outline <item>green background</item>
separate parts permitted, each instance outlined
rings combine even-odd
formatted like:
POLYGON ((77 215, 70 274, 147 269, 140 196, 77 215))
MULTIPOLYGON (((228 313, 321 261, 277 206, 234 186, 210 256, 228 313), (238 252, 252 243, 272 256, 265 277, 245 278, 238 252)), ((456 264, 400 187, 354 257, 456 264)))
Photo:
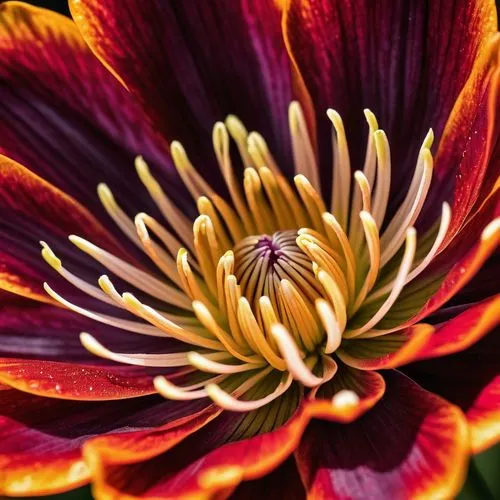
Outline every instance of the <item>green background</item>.
MULTIPOLYGON (((471 462, 468 477, 463 489, 457 500, 491 500, 500 499, 500 445, 494 447, 475 457, 471 462)), ((46 500, 83 500, 92 498, 89 487, 84 487, 64 494, 42 497, 37 497, 46 500)), ((67 14, 69 13, 67 6, 67 0, 32 0, 27 2, 38 5, 67 14)), ((497 1, 497 6, 499 5, 500 1, 497 1)))

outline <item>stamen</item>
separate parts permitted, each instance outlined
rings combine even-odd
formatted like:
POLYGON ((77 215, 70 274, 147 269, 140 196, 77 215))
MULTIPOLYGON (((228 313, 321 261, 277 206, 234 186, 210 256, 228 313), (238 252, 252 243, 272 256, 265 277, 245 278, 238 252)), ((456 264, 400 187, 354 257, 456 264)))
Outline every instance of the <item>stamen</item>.
POLYGON ((336 351, 340 345, 342 340, 342 332, 333 309, 327 301, 323 299, 318 299, 315 304, 319 316, 326 331, 327 339, 324 350, 325 354, 330 354, 336 351))
POLYGON ((356 312, 363 303, 367 295, 373 287, 377 279, 380 267, 380 243, 379 234, 376 222, 370 213, 362 211, 360 215, 368 247, 370 258, 370 266, 362 287, 361 288, 355 301, 351 313, 356 312))
POLYGON ((243 199, 243 195, 240 187, 236 179, 231 163, 229 151, 229 138, 226 127, 222 122, 217 122, 213 129, 213 143, 214 149, 221 172, 223 176, 236 209, 242 221, 246 231, 249 235, 255 233, 255 229, 251 218, 245 203, 243 199))
MULTIPOLYGON (((365 117, 369 126, 367 145, 363 174, 367 181, 370 189, 370 196, 374 184, 376 169, 376 151, 374 137, 374 133, 379 127, 375 116, 369 109, 364 110, 365 117)), ((359 226, 359 220, 358 216, 362 207, 361 194, 358 190, 354 190, 349 223, 349 240, 354 251, 356 252, 361 238, 361 233, 359 226)), ((363 206, 364 211, 372 210, 363 206)))
POLYGON ((46 292, 55 300, 69 309, 81 315, 107 325, 144 335, 160 337, 167 337, 164 332, 150 325, 114 317, 95 312, 78 306, 65 299, 58 294, 45 282, 43 285, 46 292))
POLYGON ((356 406, 359 404, 360 400, 358 396, 354 391, 343 389, 338 392, 333 396, 332 401, 332 405, 338 408, 343 408, 347 407, 356 406))
POLYGON ((387 208, 390 189, 391 173, 391 161, 389 143, 386 135, 383 130, 377 130, 374 134, 374 139, 377 156, 377 178, 373 202, 372 214, 379 230, 384 219, 387 208))
POLYGON ((110 304, 116 304, 113 300, 108 297, 98 288, 88 283, 64 268, 61 261, 55 254, 46 242, 41 241, 42 250, 41 253, 43 258, 48 264, 71 284, 88 295, 101 301, 110 304))
POLYGON ((204 195, 211 196, 215 193, 212 189, 198 173, 194 168, 189 159, 181 143, 177 141, 173 141, 170 148, 173 161, 184 184, 195 200, 204 195))
POLYGON ((258 166, 254 162, 248 150, 248 131, 242 122, 235 115, 229 115, 226 117, 225 124, 227 129, 232 138, 235 142, 237 146, 239 154, 243 161, 244 167, 245 168, 258 166))
POLYGON ((227 376, 223 375, 218 375, 220 376, 213 377, 206 380, 201 383, 192 385, 187 387, 181 387, 177 386, 162 376, 155 377, 153 381, 154 386, 158 393, 167 399, 179 401, 186 401, 199 399, 207 397, 208 395, 205 389, 194 390, 199 387, 203 387, 207 384, 214 383, 218 383, 224 380, 227 376))
POLYGON ((272 327, 271 331, 277 343, 281 353, 287 365, 288 370, 293 376, 297 380, 307 387, 313 387, 322 383, 322 379, 314 375, 309 369, 303 361, 295 342, 290 334, 284 326, 279 324, 277 324, 272 327))
POLYGON ((308 178, 316 190, 320 191, 320 183, 319 172, 314 151, 303 112, 299 101, 293 101, 289 106, 289 110, 288 115, 295 169, 296 172, 308 178))
POLYGON ((175 323, 169 320, 152 308, 143 304, 130 293, 124 293, 122 297, 129 310, 152 324, 167 333, 172 337, 183 342, 209 349, 222 350, 224 346, 219 342, 209 338, 205 338, 198 334, 181 327, 175 323))
POLYGON ((276 175, 281 175, 280 170, 274 158, 270 152, 265 140, 258 132, 251 132, 248 137, 248 152, 251 157, 254 164, 257 168, 268 167, 276 175))
POLYGON ((171 279, 177 286, 181 285, 180 280, 177 274, 177 268, 174 259, 151 240, 147 227, 141 214, 138 214, 135 219, 135 224, 137 233, 145 251, 151 259, 165 275, 171 279))
POLYGON ((346 136, 342 119, 338 112, 332 109, 327 109, 327 115, 333 125, 335 133, 333 139, 334 149, 333 147, 334 158, 332 190, 332 204, 331 208, 334 215, 344 230, 347 230, 350 192, 351 173, 350 160, 346 136))
MULTIPOLYGON (((80 340, 83 346, 91 353, 99 357, 117 362, 136 366, 157 367, 177 367, 191 365, 187 358, 188 352, 169 353, 159 354, 140 354, 116 353, 104 347, 97 339, 87 332, 80 333, 80 340)), ((215 360, 227 358, 227 353, 223 352, 215 352, 206 354, 215 360)))
POLYGON ((116 201, 109 187, 104 183, 100 183, 97 188, 99 198, 106 211, 122 231, 123 233, 127 235, 132 242, 142 249, 141 243, 136 234, 133 222, 131 220, 119 206, 116 201))
POLYGON ((433 167, 433 159, 431 153, 427 148, 422 151, 423 161, 423 171, 419 186, 412 207, 399 227, 389 225, 386 231, 381 238, 382 253, 381 258, 381 265, 384 265, 396 254, 404 240, 404 235, 408 227, 412 225, 416 220, 423 206, 431 183, 433 167))
POLYGON ((407 229, 405 250, 400 267, 391 292, 386 300, 379 309, 364 326, 353 330, 345 331, 344 338, 352 338, 360 335, 369 330, 381 320, 392 306, 396 300, 404 286, 412 264, 416 248, 416 232, 414 228, 407 229))
MULTIPOLYGON (((432 261, 437 253, 446 235, 451 219, 451 209, 448 203, 443 203, 441 220, 438 232, 435 240, 431 248, 425 257, 418 266, 415 267, 408 275, 405 282, 405 285, 410 282, 424 271, 432 261)), ((394 280, 383 287, 379 288, 366 299, 364 303, 366 305, 373 302, 379 298, 390 292, 394 285, 394 280)))
POLYGON ((308 214, 311 220, 313 228, 321 233, 323 230, 323 226, 321 218, 322 213, 326 212, 326 207, 321 197, 308 180, 307 178, 300 174, 295 176, 294 179, 295 184, 308 214))
POLYGON ((254 370, 259 368, 266 364, 264 360, 259 363, 249 363, 230 365, 221 363, 211 360, 197 352, 190 352, 188 355, 188 359, 192 366, 202 371, 211 373, 226 374, 231 374, 254 370))
POLYGON ((82 238, 71 234, 68 239, 81 250, 91 256, 112 272, 132 285, 154 297, 162 300, 166 300, 176 306, 187 309, 190 309, 190 302, 184 294, 177 290, 163 283, 149 274, 133 266, 82 238))
MULTIPOLYGON (((69 271, 46 243, 41 242, 43 259, 71 284, 89 296, 132 313, 137 320, 124 319, 78 306, 57 294, 49 285, 43 284, 48 294, 64 307, 103 324, 137 334, 169 338, 185 344, 185 352, 141 353, 114 352, 84 331, 80 337, 84 347, 97 356, 129 365, 179 369, 154 379, 155 390, 168 399, 186 401, 209 397, 223 409, 250 412, 284 395, 294 380, 311 389, 306 397, 315 398, 321 386, 333 378, 337 370, 336 357, 343 357, 342 342, 346 339, 376 337, 402 328, 375 329, 391 310, 391 320, 404 322, 407 310, 392 310, 405 285, 422 273, 440 251, 451 221, 451 207, 444 203, 441 221, 419 239, 419 252, 414 226, 427 196, 432 177, 433 163, 430 151, 434 135, 430 129, 421 147, 408 191, 391 221, 385 220, 389 200, 391 173, 391 155, 388 140, 371 111, 365 110, 368 132, 363 170, 354 172, 355 184, 351 193, 351 165, 345 129, 340 115, 330 108, 326 113, 332 123, 333 182, 330 214, 323 202, 316 153, 300 103, 291 102, 288 115, 295 168, 294 186, 282 173, 264 138, 256 132, 249 133, 239 118, 231 115, 214 126, 212 136, 214 152, 229 193, 227 200, 220 196, 194 167, 181 143, 173 141, 170 151, 180 179, 197 204, 199 215, 192 224, 164 191, 141 156, 134 160, 138 175, 166 220, 161 223, 143 212, 130 219, 105 184, 98 185, 98 194, 106 211, 123 233, 146 253, 159 270, 156 276, 73 234, 69 240, 133 288, 119 293, 107 275, 99 276, 99 288, 69 271), (231 139, 235 143, 244 166, 243 177, 232 166, 231 139), (155 307, 148 306, 130 292, 138 289, 154 299, 155 307), (196 381, 182 387, 175 383, 186 379, 186 374, 196 381), (403 253, 397 269, 394 261, 403 253)), ((359 404, 360 399, 353 391, 341 391, 332 398, 332 405, 341 408, 359 404)), ((499 221, 489 224, 481 235, 488 248, 498 239, 499 221)), ((415 292, 419 297, 426 292, 423 285, 415 292)), ((386 341, 391 347, 395 340, 388 337, 386 341)), ((166 342, 166 350, 177 343, 166 342)), ((283 405, 275 406, 280 415, 283 405)))
POLYGON ((141 156, 137 156, 135 162, 136 169, 139 177, 162 214, 179 236, 187 247, 192 250, 192 242, 191 225, 187 217, 175 206, 164 192, 160 185, 152 175, 147 164, 141 156))
POLYGON ((268 404, 286 392, 292 384, 293 379, 291 375, 284 375, 282 380, 278 385, 275 390, 265 397, 260 399, 249 401, 244 401, 236 399, 226 392, 222 390, 219 386, 213 383, 207 385, 206 388, 207 393, 212 400, 219 406, 224 409, 231 411, 247 412, 255 410, 268 404))

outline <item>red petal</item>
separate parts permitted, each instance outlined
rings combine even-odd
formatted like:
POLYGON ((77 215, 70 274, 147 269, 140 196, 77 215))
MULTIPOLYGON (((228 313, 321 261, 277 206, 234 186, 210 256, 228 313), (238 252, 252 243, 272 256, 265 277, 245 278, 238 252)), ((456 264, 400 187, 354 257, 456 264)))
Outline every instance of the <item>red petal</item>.
POLYGON ((142 210, 153 211, 154 206, 145 189, 137 189, 138 181, 133 162, 135 155, 141 154, 151 163, 162 168, 155 171, 155 175, 163 174, 164 185, 168 187, 173 183, 171 175, 167 144, 149 127, 145 116, 126 90, 102 65, 87 46, 74 23, 67 18, 51 11, 16 2, 4 2, 0 7, 0 151, 24 165, 82 203, 107 224, 114 226, 95 193, 98 182, 106 182, 117 195, 119 203, 134 215, 142 210))
MULTIPOLYGON (((268 432, 276 423, 276 418, 283 418, 294 407, 288 408, 290 400, 284 399, 247 414, 224 412, 217 418, 197 432, 189 436, 168 452, 158 455, 161 445, 157 444, 152 448, 142 441, 130 445, 126 439, 124 448, 119 447, 120 436, 116 437, 117 447, 113 445, 111 451, 103 453, 99 448, 94 449, 94 443, 106 442, 107 438, 103 437, 88 444, 90 464, 99 464, 93 470, 97 479, 94 493, 98 496, 112 496, 116 498, 178 498, 191 496, 214 497, 218 495, 225 496, 235 489, 241 481, 252 480, 265 476, 287 459, 295 449, 310 418, 306 409, 300 409, 284 424, 268 432), (142 460, 155 456, 146 461, 142 460)), ((168 449, 168 433, 156 433, 151 439, 158 435, 158 442, 167 444, 162 450, 168 449)), ((295 402, 297 394, 290 399, 295 402)))
MULTIPOLYGON (((453 187, 452 201, 451 205, 452 217, 442 248, 446 246, 460 230, 468 218, 472 215, 475 204, 484 202, 480 195, 488 188, 486 195, 491 188, 491 180, 498 178, 500 171, 500 163, 495 159, 493 150, 494 142, 500 131, 500 124, 495 124, 495 115, 499 106, 498 93, 500 72, 497 59, 491 58, 497 66, 490 69, 487 75, 478 74, 474 71, 461 94, 451 114, 443 134, 435 160, 436 174, 429 197, 435 201, 434 215, 440 214, 442 200, 446 198, 445 194, 453 187)), ((499 38, 492 45, 492 54, 497 58, 499 38)), ((428 207, 432 212, 432 203, 429 199, 428 207)), ((480 60, 476 65, 482 65, 480 60)))
POLYGON ((130 367, 97 367, 66 363, 0 358, 0 381, 19 390, 41 396, 84 401, 110 400, 131 398, 155 393, 151 377, 144 373, 143 369, 130 367))
POLYGON ((420 361, 404 367, 404 371, 425 388, 441 395, 461 408, 466 415, 469 425, 471 446, 475 453, 480 452, 500 441, 500 378, 498 372, 498 359, 500 332, 497 328, 470 347, 454 354, 445 357, 420 361))
POLYGON ((397 332, 370 338, 345 340, 337 353, 339 357, 344 363, 361 370, 373 370, 393 368, 401 366, 417 359, 419 354, 425 347, 434 332, 434 327, 426 324, 418 324, 397 332))
MULTIPOLYGON (((495 4, 488 0, 461 2, 450 0, 413 2, 386 0, 367 2, 363 0, 343 0, 336 2, 325 0, 292 0, 286 3, 285 34, 289 50, 311 95, 318 118, 318 127, 322 157, 325 168, 331 168, 331 156, 327 145, 331 134, 328 120, 320 118, 328 107, 333 107, 344 116, 354 168, 362 167, 367 130, 361 109, 368 107, 378 116, 380 125, 388 134, 394 166, 392 188, 396 204, 412 176, 407 174, 414 169, 419 147, 429 127, 433 127, 438 142, 457 98, 470 77, 470 84, 477 92, 462 108, 464 123, 472 121, 484 78, 490 62, 490 49, 487 38, 497 31, 495 4)), ((455 166, 442 164, 435 167, 447 171, 455 166)))
POLYGON ((250 128, 262 132, 280 158, 288 158, 287 107, 291 98, 289 65, 281 33, 279 10, 272 1, 225 0, 216 2, 203 0, 176 3, 153 0, 140 4, 131 0, 111 0, 104 3, 97 0, 77 0, 70 2, 72 14, 84 37, 100 59, 115 71, 146 110, 158 130, 164 132, 168 138, 181 140, 196 160, 201 160, 200 168, 207 162, 207 153, 211 148, 210 129, 217 120, 223 120, 227 114, 236 114, 250 128))
POLYGON ((160 398, 151 396, 111 402, 77 402, 43 398, 15 390, 2 388, 0 392, 0 464, 2 472, 0 476, 0 495, 40 495, 54 493, 74 488, 89 481, 89 472, 82 462, 80 449, 83 442, 95 435, 113 432, 121 432, 124 439, 130 429, 145 429, 148 433, 151 428, 185 416, 190 413, 192 406, 180 403, 174 406, 160 398))
POLYGON ((296 454, 297 463, 310 498, 452 498, 459 490, 465 477, 468 458, 468 440, 466 423, 460 410, 438 397, 421 389, 409 379, 396 372, 388 372, 385 376, 387 387, 385 396, 371 411, 353 423, 346 426, 320 421, 312 422, 302 439, 296 454))
POLYGON ((418 359, 423 359, 448 355, 468 348, 500 323, 500 294, 496 296, 472 306, 464 312, 437 327, 434 333, 425 347, 418 355, 418 359))
MULTIPOLYGON (((12 160, 0 155, 0 206, 2 213, 2 224, 0 228, 0 288, 15 293, 39 300, 50 302, 42 288, 43 276, 34 260, 34 255, 42 268, 43 261, 39 255, 40 248, 36 238, 38 235, 53 236, 66 239, 68 234, 76 233, 98 242, 105 247, 120 254, 122 253, 110 235, 88 211, 72 198, 12 160)), ((47 265, 43 265, 47 269, 47 265)))

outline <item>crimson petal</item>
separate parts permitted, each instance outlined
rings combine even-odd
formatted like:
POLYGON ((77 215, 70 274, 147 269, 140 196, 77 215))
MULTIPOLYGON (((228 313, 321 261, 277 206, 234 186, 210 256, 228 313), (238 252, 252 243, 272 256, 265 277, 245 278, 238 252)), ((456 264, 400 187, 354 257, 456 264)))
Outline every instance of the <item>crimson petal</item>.
POLYGON ((74 199, 16 162, 0 155, 0 206, 2 213, 2 220, 0 224, 0 288, 22 295, 44 301, 49 301, 42 287, 44 277, 43 270, 49 270, 40 255, 40 240, 53 238, 60 243, 59 250, 70 256, 78 252, 70 250, 71 245, 67 240, 67 234, 75 233, 91 240, 98 241, 100 245, 119 255, 124 255, 116 242, 96 219, 74 199))
MULTIPOLYGON (((344 117, 355 169, 362 166, 367 130, 361 109, 368 107, 378 116, 380 125, 387 133, 390 142, 394 168, 391 186, 394 203, 398 203, 406 191, 421 143, 429 127, 433 127, 438 144, 452 110, 458 118, 453 121, 464 125, 472 122, 481 97, 491 62, 490 36, 497 31, 495 3, 489 0, 476 0, 469 2, 450 0, 413 2, 385 0, 343 0, 336 2, 325 0, 290 0, 286 6, 285 35, 289 51, 311 96, 316 111, 321 157, 325 168, 331 169, 330 126, 327 119, 321 117, 328 107, 333 107, 344 117), (467 85, 467 95, 454 110, 457 99, 467 85)), ((443 174, 457 168, 452 162, 442 162, 435 167, 443 174)), ((462 134, 460 145, 455 144, 457 153, 465 150, 467 134, 462 134)))
POLYGON ((167 144, 148 126, 146 117, 123 86, 103 67, 85 43, 74 23, 67 18, 54 12, 18 2, 3 2, 0 9, 0 151, 26 166, 81 202, 108 225, 114 225, 104 211, 95 192, 98 182, 106 182, 114 192, 120 194, 118 201, 133 215, 143 210, 154 212, 154 206, 145 189, 137 189, 138 180, 134 167, 134 156, 141 153, 153 166, 167 188, 173 183, 167 144))
POLYGON ((387 387, 385 396, 372 410, 353 423, 344 426, 322 421, 312 422, 303 437, 296 453, 298 467, 310 498, 451 498, 457 493, 465 477, 468 455, 468 440, 466 423, 460 410, 438 397, 422 389, 402 374, 392 371, 384 375, 387 387))
POLYGON ((174 422, 200 410, 199 404, 187 403, 178 403, 174 405, 156 396, 150 396, 119 401, 82 402, 68 401, 39 397, 9 388, 2 387, 0 391, 2 403, 0 410, 0 462, 2 473, 0 477, 0 495, 40 495, 54 493, 74 488, 89 481, 90 477, 89 471, 82 459, 81 445, 92 436, 104 433, 122 433, 123 439, 132 430, 150 433, 152 428, 162 425, 176 426, 174 422))
POLYGON ((202 168, 211 157, 206 154, 211 148, 211 128, 217 120, 224 120, 227 114, 234 114, 244 121, 246 126, 263 133, 280 159, 288 159, 287 107, 291 98, 289 64, 281 34, 280 13, 274 2, 241 0, 175 2, 155 0, 139 3, 129 0, 111 0, 104 3, 97 0, 76 0, 70 2, 72 14, 84 37, 97 56, 120 77, 147 112, 155 127, 163 132, 167 138, 181 140, 202 168))

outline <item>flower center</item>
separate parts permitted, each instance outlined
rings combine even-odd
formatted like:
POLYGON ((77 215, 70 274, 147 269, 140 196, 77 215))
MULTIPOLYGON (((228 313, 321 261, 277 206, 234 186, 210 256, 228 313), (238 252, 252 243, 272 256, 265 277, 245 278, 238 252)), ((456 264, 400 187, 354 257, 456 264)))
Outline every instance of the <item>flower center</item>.
POLYGON ((294 381, 312 389, 311 398, 319 386, 334 376, 345 342, 388 334, 400 329, 404 320, 389 328, 379 325, 394 308, 402 291, 428 266, 442 243, 450 221, 450 208, 444 203, 441 220, 418 245, 414 225, 425 201, 432 175, 432 130, 424 140, 408 192, 392 219, 386 220, 391 176, 390 150, 387 139, 372 113, 365 111, 369 127, 365 165, 352 176, 348 148, 341 117, 331 109, 327 113, 333 125, 333 180, 329 207, 321 195, 321 180, 314 150, 299 103, 290 104, 289 117, 296 175, 292 185, 280 171, 263 138, 255 132, 249 133, 234 115, 215 125, 213 133, 214 152, 229 192, 229 200, 218 195, 192 165, 182 145, 174 141, 170 150, 178 172, 197 205, 200 214, 192 224, 161 188, 141 156, 136 159, 137 173, 168 224, 141 212, 132 221, 116 201, 107 185, 100 184, 97 192, 107 212, 126 235, 146 253, 159 270, 157 276, 137 268, 80 237, 70 236, 70 241, 136 290, 152 298, 149 302, 126 290, 120 294, 107 274, 100 277, 97 288, 66 269, 47 244, 42 242, 42 256, 55 270, 84 293, 133 314, 135 320, 98 313, 69 302, 45 284, 48 294, 68 308, 102 323, 142 335, 169 338, 168 353, 119 353, 106 348, 96 337, 84 332, 80 337, 84 346, 96 355, 122 363, 169 368, 182 367, 176 376, 155 378, 155 388, 167 398, 181 400, 211 397, 220 407, 236 411, 248 411, 267 404, 285 393, 294 381), (230 140, 238 150, 245 165, 243 182, 239 182, 231 163, 230 140), (183 385, 175 385, 180 376, 183 385))

